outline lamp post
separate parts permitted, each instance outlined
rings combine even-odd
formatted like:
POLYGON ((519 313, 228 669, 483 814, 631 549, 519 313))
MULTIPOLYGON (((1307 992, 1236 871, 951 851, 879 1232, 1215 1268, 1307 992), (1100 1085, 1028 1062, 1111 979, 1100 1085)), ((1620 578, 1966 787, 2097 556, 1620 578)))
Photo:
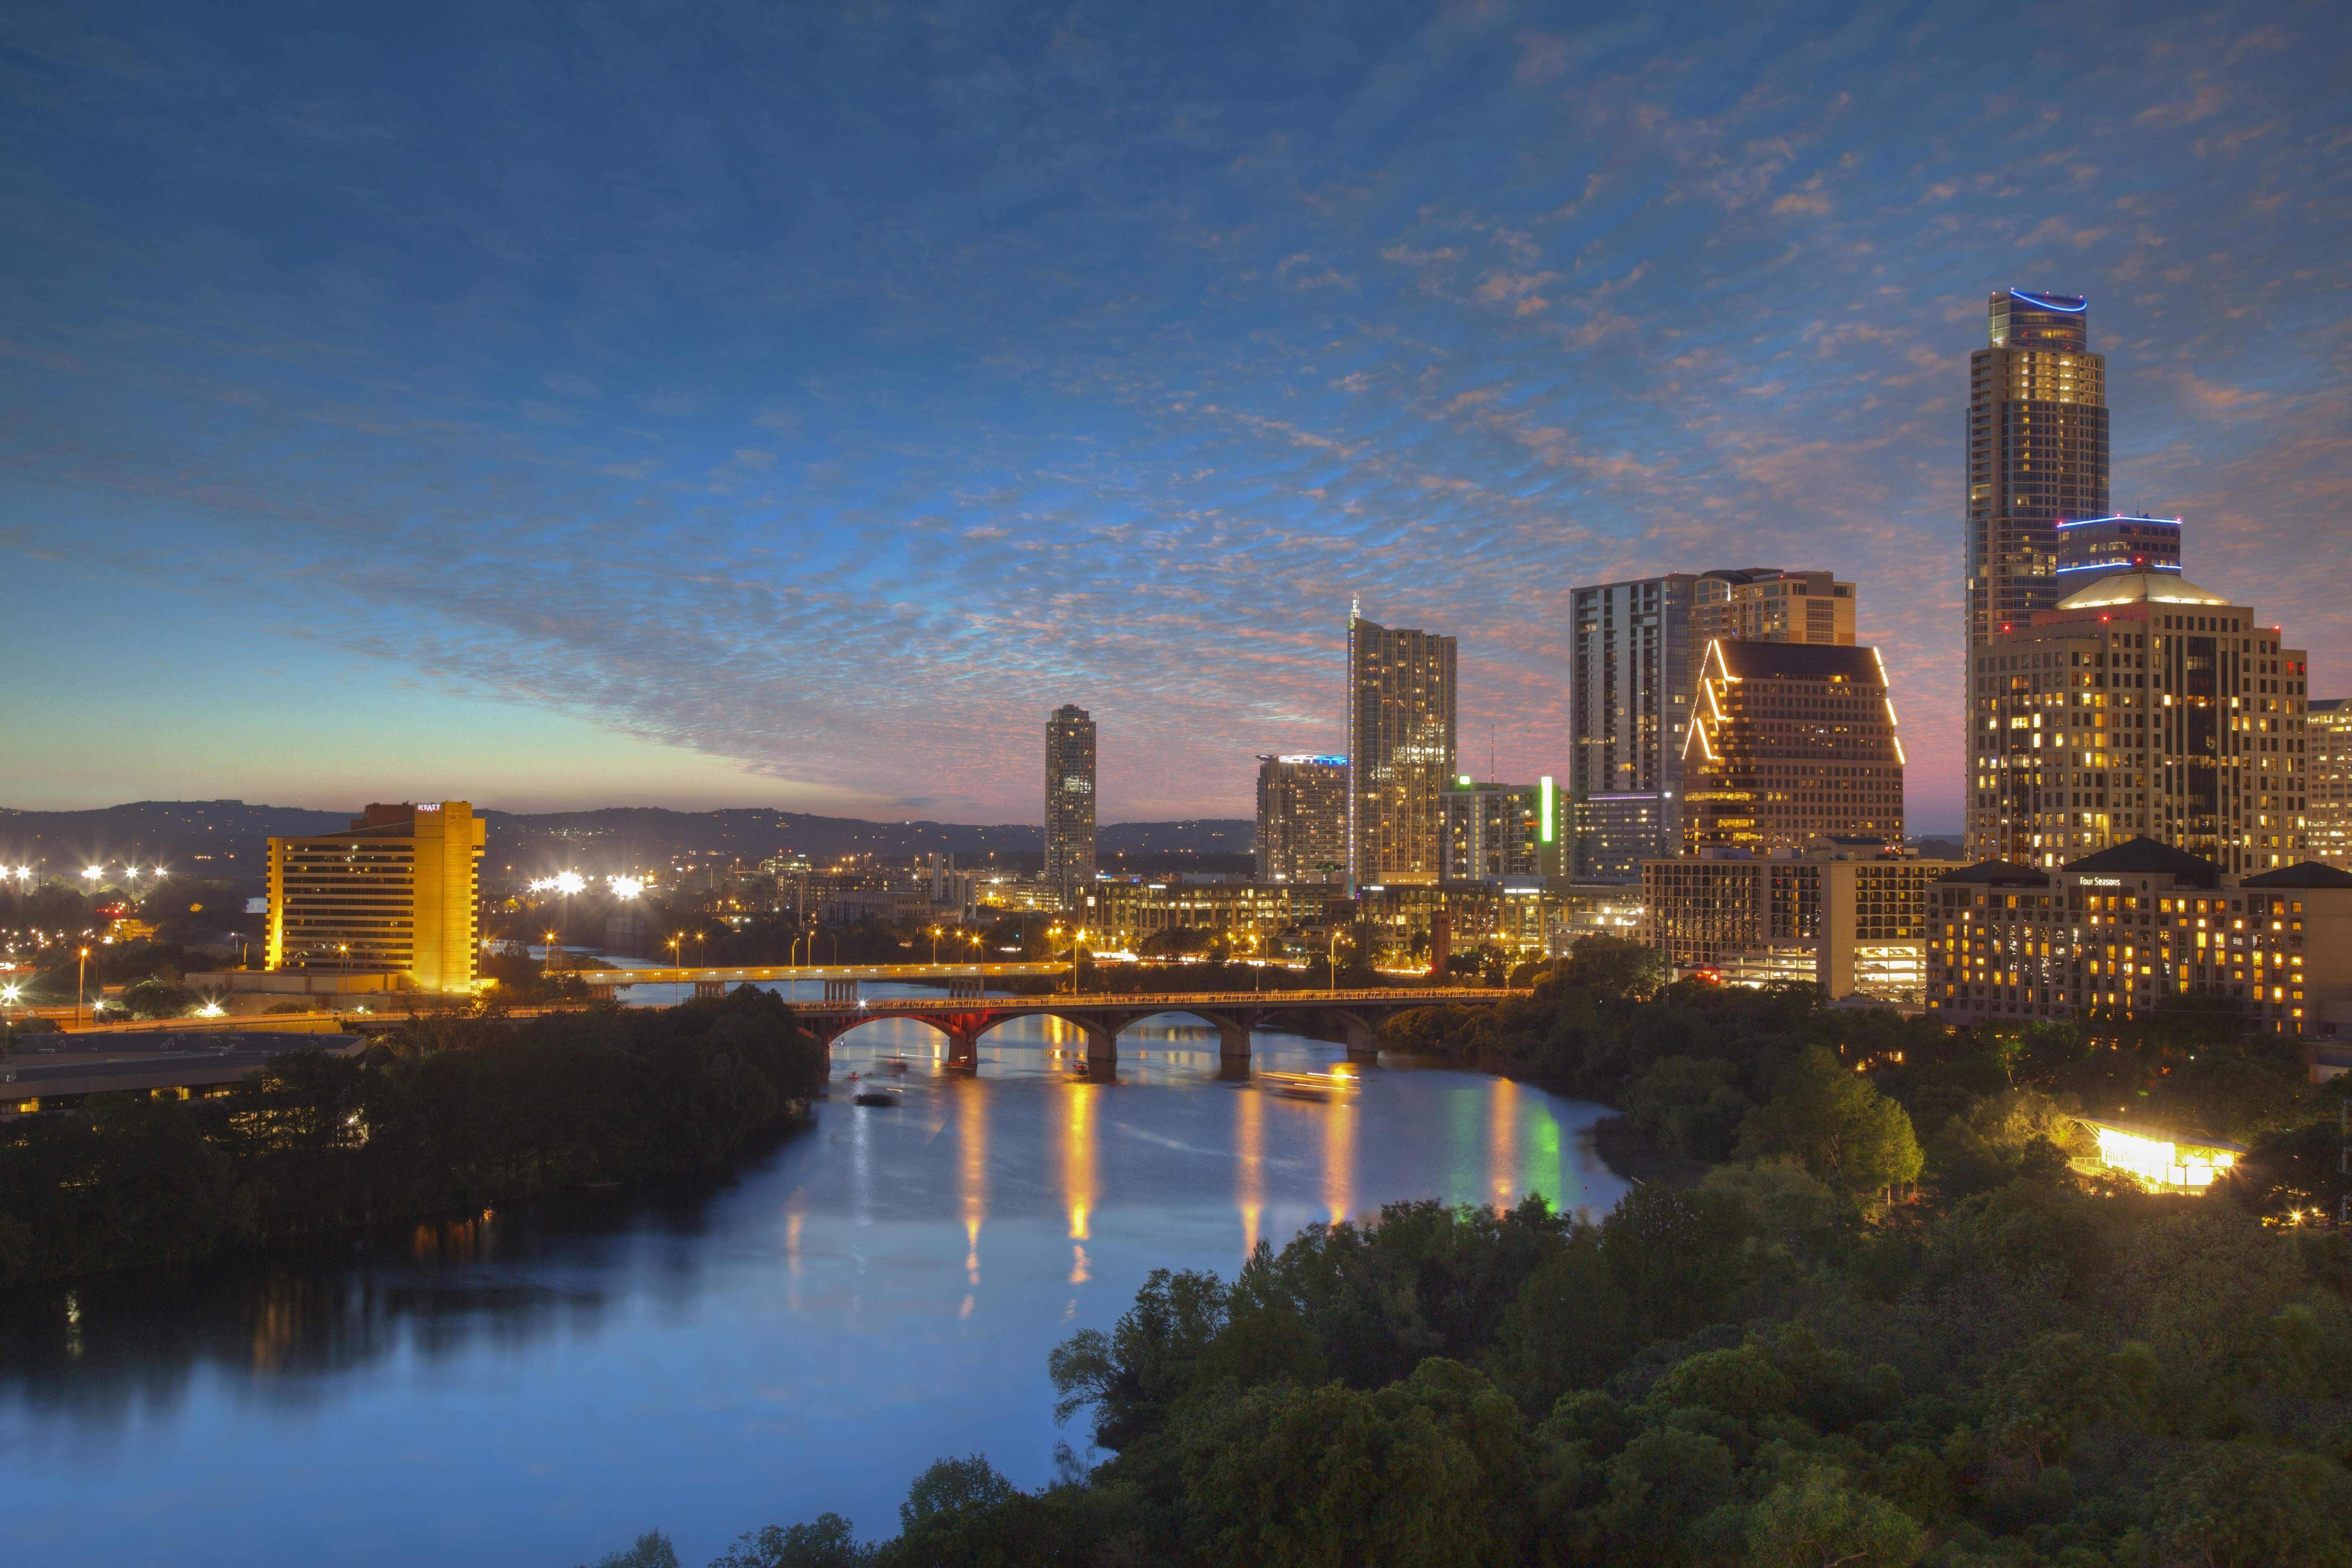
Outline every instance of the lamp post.
POLYGON ((77 987, 77 997, 75 1017, 76 1026, 79 1028, 81 1018, 81 1008, 86 990, 86 970, 89 950, 86 946, 79 949, 77 987))

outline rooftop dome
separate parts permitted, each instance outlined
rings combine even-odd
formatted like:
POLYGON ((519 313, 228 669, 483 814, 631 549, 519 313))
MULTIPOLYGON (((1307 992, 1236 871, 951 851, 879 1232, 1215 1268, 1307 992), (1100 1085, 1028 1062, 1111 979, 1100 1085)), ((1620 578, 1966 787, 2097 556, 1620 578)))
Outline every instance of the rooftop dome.
POLYGON ((2119 573, 2104 576, 2060 602, 2056 607, 2061 610, 2088 609, 2120 604, 2145 602, 2215 605, 2228 605, 2230 601, 2201 588, 2175 574, 2144 570, 2119 573))

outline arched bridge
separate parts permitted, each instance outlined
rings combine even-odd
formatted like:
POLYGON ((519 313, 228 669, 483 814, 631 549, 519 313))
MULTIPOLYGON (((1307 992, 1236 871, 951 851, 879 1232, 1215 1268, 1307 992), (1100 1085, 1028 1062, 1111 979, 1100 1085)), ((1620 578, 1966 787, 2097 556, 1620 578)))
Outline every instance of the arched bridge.
POLYGON ((1082 1031, 1090 1067, 1115 1065, 1118 1032, 1151 1016, 1177 1011, 1200 1017, 1218 1028, 1221 1057, 1229 1063, 1249 1061, 1253 1027, 1280 1015, 1318 1011, 1335 1016, 1344 1026, 1349 1058, 1365 1060, 1376 1054, 1378 1023, 1395 1012, 1436 1005, 1493 1005, 1526 992, 1503 989, 1433 988, 1272 993, 1249 992, 1122 995, 1069 994, 991 998, 975 993, 941 998, 858 998, 853 983, 828 984, 826 1001, 793 1003, 795 1017, 829 1045, 852 1029, 878 1018, 910 1018, 928 1025, 948 1037, 950 1068, 974 1068, 980 1037, 1003 1022, 1028 1016, 1055 1017, 1082 1031))

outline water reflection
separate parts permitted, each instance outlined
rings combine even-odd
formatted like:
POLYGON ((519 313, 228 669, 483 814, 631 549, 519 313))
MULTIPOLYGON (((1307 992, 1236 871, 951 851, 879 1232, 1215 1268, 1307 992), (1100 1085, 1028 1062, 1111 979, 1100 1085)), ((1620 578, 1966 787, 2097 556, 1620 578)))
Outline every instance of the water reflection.
MULTIPOLYGON (((1110 1325, 1151 1268, 1211 1268, 1229 1277, 1254 1244, 1405 1197, 1503 1203, 1533 1189, 1566 1205, 1606 1206, 1621 1192, 1580 1136, 1598 1109, 1455 1072, 1370 1069, 1353 1092, 1326 1102, 1277 1099, 1221 1078, 1214 1032, 1158 1021, 1113 1085, 1073 1077, 1084 1037, 1044 1020, 990 1035, 976 1075, 946 1072, 929 1031, 898 1020, 867 1026, 835 1052, 836 1075, 908 1056, 902 1109, 856 1108, 841 1082, 814 1121, 720 1180, 562 1195, 526 1209, 465 1215, 203 1268, 107 1277, 0 1300, 0 1460, 12 1473, 11 1559, 48 1563, 332 1561, 353 1563, 585 1562, 659 1523, 690 1563, 709 1561, 738 1531, 837 1508, 871 1531, 887 1528, 908 1478, 940 1454, 982 1451, 1023 1486, 1047 1479, 1054 1440, 1045 1354, 1075 1327, 1110 1325)), ((1260 1033, 1263 1067, 1318 1073, 1338 1066, 1339 1047, 1260 1033)))

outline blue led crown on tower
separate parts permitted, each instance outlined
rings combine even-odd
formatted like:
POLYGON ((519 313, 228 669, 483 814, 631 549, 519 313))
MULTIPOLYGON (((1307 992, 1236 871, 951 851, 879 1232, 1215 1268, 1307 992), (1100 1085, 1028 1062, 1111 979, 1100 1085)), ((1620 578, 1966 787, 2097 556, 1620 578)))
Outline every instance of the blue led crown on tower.
POLYGON ((2181 572, 2181 520, 2112 513, 2105 516, 2057 523, 2058 552, 2056 571, 2076 586, 2106 573, 2139 570, 2181 572))

